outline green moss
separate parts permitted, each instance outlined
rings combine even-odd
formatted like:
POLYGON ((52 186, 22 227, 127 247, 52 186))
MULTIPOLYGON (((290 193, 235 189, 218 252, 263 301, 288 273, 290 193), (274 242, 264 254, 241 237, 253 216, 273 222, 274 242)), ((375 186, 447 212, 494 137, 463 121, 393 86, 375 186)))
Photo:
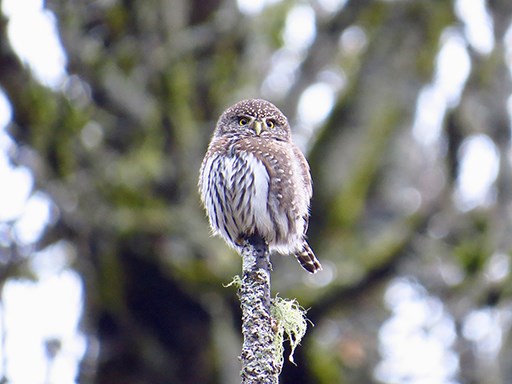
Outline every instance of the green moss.
POLYGON ((276 356, 275 360, 278 361, 280 366, 282 366, 283 360, 284 348, 283 344, 286 338, 290 344, 291 350, 289 358, 290 362, 294 363, 293 356, 295 350, 300 343, 306 332, 307 328, 306 310, 300 306, 294 298, 293 300, 277 297, 272 301, 271 310, 272 319, 276 321, 277 329, 276 335, 274 341, 276 356))
POLYGON ((242 280, 240 276, 239 275, 235 275, 234 277, 233 275, 232 281, 226 285, 223 284, 223 285, 226 289, 228 287, 235 286, 239 290, 242 284, 242 280))

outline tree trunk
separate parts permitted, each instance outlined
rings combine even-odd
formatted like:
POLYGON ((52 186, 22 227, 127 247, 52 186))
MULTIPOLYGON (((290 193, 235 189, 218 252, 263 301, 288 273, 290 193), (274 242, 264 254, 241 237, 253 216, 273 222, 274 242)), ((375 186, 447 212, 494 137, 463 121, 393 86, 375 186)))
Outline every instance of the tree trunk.
POLYGON ((260 237, 252 237, 247 242, 242 252, 243 263, 242 267, 243 271, 242 283, 239 292, 242 311, 242 331, 244 339, 241 356, 242 368, 241 375, 243 384, 270 383, 278 383, 278 376, 281 370, 274 343, 275 335, 270 309, 271 300, 270 295, 270 271, 271 267, 268 246, 260 237))

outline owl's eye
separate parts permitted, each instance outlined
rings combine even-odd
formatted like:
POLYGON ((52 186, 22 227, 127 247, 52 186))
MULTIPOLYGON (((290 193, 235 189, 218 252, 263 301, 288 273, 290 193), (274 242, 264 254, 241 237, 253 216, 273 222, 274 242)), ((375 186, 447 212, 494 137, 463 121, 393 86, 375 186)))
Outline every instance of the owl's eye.
POLYGON ((240 117, 238 120, 239 125, 242 126, 246 126, 249 122, 249 120, 248 119, 244 117, 240 117))
POLYGON ((274 128, 275 125, 273 120, 266 120, 266 126, 270 129, 274 128))

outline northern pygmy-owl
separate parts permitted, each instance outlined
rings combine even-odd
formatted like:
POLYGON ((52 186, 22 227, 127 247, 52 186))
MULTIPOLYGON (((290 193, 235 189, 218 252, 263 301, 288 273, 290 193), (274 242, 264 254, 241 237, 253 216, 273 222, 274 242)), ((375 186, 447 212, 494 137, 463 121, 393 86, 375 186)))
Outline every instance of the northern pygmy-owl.
POLYGON ((270 102, 259 99, 242 100, 225 110, 219 119, 200 170, 199 191, 214 233, 223 237, 228 244, 240 251, 248 237, 259 236, 265 240, 270 250, 285 254, 294 254, 302 267, 313 274, 322 268, 306 240, 309 215, 309 205, 312 194, 312 184, 308 163, 300 151, 291 140, 291 131, 287 119, 279 109, 270 102))

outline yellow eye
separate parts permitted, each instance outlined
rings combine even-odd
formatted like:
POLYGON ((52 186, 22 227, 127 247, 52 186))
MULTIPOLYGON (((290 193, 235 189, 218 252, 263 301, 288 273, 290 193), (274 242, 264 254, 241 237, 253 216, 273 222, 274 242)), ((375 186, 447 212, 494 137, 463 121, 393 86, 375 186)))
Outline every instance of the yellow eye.
POLYGON ((273 120, 266 120, 266 126, 271 129, 274 127, 274 124, 273 120))
POLYGON ((248 124, 249 122, 250 121, 246 118, 244 117, 240 117, 242 118, 239 118, 238 122, 240 126, 244 126, 248 124))

